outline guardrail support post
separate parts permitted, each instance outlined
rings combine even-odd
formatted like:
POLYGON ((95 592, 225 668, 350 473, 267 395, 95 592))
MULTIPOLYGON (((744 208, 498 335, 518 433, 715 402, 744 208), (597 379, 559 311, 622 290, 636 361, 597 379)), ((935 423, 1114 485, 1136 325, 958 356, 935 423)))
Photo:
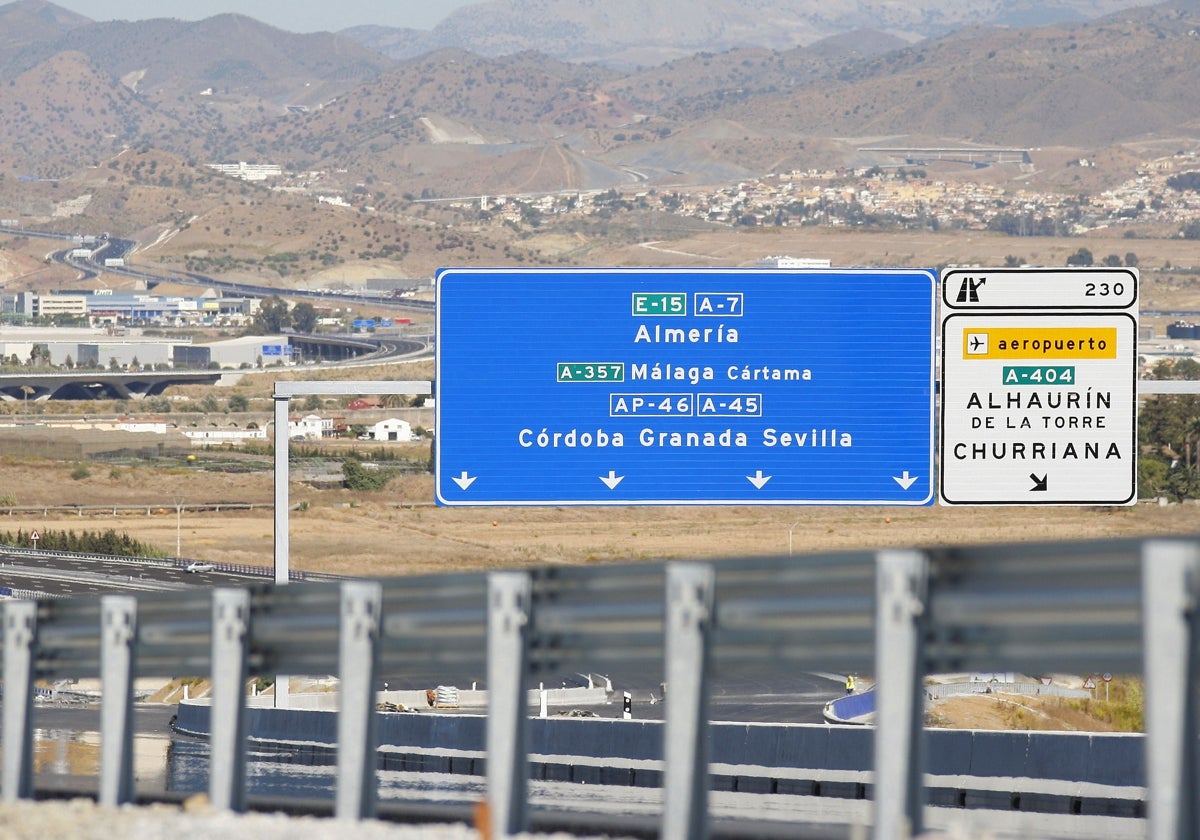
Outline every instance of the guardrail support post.
POLYGON ((101 759, 99 793, 99 804, 113 807, 133 801, 135 795, 133 745, 133 677, 135 666, 138 600, 130 596, 106 596, 101 599, 101 759))
POLYGON ((486 732, 486 759, 487 817, 492 838, 502 838, 524 832, 528 823, 528 747, 527 692, 529 622, 532 618, 532 585, 530 576, 523 572, 496 572, 488 575, 488 608, 487 665, 488 713, 486 732))
POLYGON ((877 556, 876 595, 876 724, 874 744, 874 837, 878 840, 898 840, 920 835, 923 825, 923 757, 922 633, 928 589, 928 557, 918 551, 882 551, 877 556))
MULTIPOLYGON (((288 407, 290 403, 287 395, 271 394, 275 405, 275 586, 285 586, 292 578, 292 567, 290 563, 292 548, 292 501, 288 496, 288 483, 292 477, 288 457, 291 450, 288 426, 288 407)), ((292 679, 287 674, 277 673, 275 677, 275 709, 285 709, 292 706, 292 679)))
POLYGON ((35 652, 37 628, 37 603, 32 601, 10 601, 3 604, 4 633, 3 642, 3 678, 4 682, 3 723, 3 801, 8 802, 31 798, 33 794, 32 757, 33 753, 32 722, 35 652))
MULTIPOLYGON (((276 585, 287 585, 290 580, 290 501, 289 492, 290 470, 290 441, 288 419, 290 401, 288 396, 275 393, 273 397, 274 405, 274 460, 273 464, 274 494, 274 530, 273 551, 274 577, 276 585)), ((288 675, 276 674, 275 679, 275 708, 287 709, 290 705, 290 679, 288 675)))
POLYGON ((250 593, 246 589, 218 588, 213 591, 213 621, 211 677, 209 799, 214 808, 239 812, 246 810, 245 762, 246 756, 244 685, 246 681, 250 624, 250 593))
POLYGON ((289 561, 289 477, 289 430, 288 421, 289 397, 276 394, 273 396, 274 404, 274 561, 275 583, 279 585, 287 584, 290 578, 289 561))
POLYGON ((1146 735, 1145 739, 1149 830, 1147 836, 1153 840, 1181 840, 1200 836, 1200 818, 1197 801, 1198 791, 1197 709, 1198 601, 1200 597, 1200 546, 1195 542, 1159 540, 1145 543, 1142 550, 1144 660, 1146 735))
POLYGON ((375 689, 378 668, 382 597, 382 585, 374 582, 345 582, 340 587, 341 612, 339 645, 340 707, 338 714, 336 817, 365 820, 375 815, 377 792, 376 770, 378 765, 375 689))
POLYGON ((709 749, 708 682, 710 655, 709 643, 713 619, 715 572, 710 565, 674 563, 666 567, 665 619, 665 677, 668 696, 664 729, 664 801, 661 836, 665 840, 703 840, 709 836, 708 804, 709 776, 709 749))

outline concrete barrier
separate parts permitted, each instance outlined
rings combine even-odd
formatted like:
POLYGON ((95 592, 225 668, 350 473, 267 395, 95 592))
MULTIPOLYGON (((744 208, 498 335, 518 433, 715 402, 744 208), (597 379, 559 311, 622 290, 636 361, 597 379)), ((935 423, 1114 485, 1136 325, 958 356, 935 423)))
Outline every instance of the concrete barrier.
MULTIPOLYGON (((1145 795, 1144 740, 1139 734, 1060 733, 927 730, 927 785, 929 803, 949 807, 1134 816, 1143 815, 1145 795)), ((862 726, 747 723, 710 724, 710 782, 713 790, 860 799, 872 797, 874 729, 862 726)), ((659 721, 557 717, 529 719, 530 776, 539 780, 656 788, 662 785, 663 723, 659 721)), ((382 769, 483 775, 486 764, 486 719, 483 715, 399 712, 379 714, 378 729, 382 769)), ((337 714, 328 710, 247 709, 247 733, 256 743, 290 750, 306 763, 332 763, 336 752, 337 714)), ((182 732, 204 737, 210 724, 206 700, 182 702, 175 725, 182 732)))

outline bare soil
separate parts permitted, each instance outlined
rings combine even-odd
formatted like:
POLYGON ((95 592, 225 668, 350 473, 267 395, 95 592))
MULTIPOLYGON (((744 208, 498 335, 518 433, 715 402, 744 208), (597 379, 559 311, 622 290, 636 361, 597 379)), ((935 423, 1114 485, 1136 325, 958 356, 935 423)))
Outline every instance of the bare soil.
POLYGON ((930 727, 952 729, 1110 732, 1117 730, 1109 722, 1072 706, 1061 698, 1030 697, 1018 695, 993 694, 953 697, 938 701, 926 711, 926 724, 930 727))

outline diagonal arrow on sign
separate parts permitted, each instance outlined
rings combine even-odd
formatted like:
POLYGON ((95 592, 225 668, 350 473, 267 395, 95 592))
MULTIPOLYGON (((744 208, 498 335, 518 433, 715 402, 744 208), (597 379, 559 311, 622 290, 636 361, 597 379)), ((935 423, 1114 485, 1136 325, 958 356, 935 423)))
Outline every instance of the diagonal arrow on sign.
POLYGON ((599 476, 600 480, 611 490, 616 488, 619 483, 623 480, 624 476, 618 476, 615 474, 615 470, 610 470, 607 476, 599 476))
POLYGON ((1043 492, 1048 490, 1048 473, 1040 477, 1033 473, 1028 476, 1034 482, 1034 486, 1030 488, 1030 492, 1043 492))
POLYGON ((756 489, 761 489, 771 480, 772 476, 764 476, 762 470, 760 469, 756 471, 755 475, 746 477, 756 489))
POLYGON ((462 490, 466 490, 473 484, 477 477, 478 476, 469 476, 467 471, 463 470, 460 476, 452 477, 452 479, 462 490))

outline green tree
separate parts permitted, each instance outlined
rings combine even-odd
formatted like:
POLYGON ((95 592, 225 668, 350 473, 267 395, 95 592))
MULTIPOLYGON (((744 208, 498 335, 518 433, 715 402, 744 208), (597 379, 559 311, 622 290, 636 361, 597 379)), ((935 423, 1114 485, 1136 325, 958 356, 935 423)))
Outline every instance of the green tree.
POLYGON ((300 302, 295 305, 291 312, 291 323, 294 330, 303 333, 311 333, 316 329, 318 318, 317 313, 313 305, 308 302, 300 302))
POLYGON ((1166 182, 1166 186, 1177 191, 1200 191, 1200 172, 1192 171, 1177 174, 1169 177, 1166 182))
POLYGON ((1088 248, 1080 247, 1076 253, 1067 257, 1066 262, 1068 266, 1078 266, 1085 267, 1094 265, 1094 260, 1092 252, 1088 248))
POLYGON ((228 407, 231 412, 245 412, 249 410, 249 400, 244 394, 234 393, 228 399, 228 407))
POLYGON ((1183 380, 1200 380, 1200 363, 1193 358, 1181 358, 1176 360, 1172 366, 1173 378, 1183 380))
POLYGON ((291 317, 287 303, 282 298, 273 295, 263 300, 248 330, 248 334, 272 334, 282 332, 289 328, 292 324, 291 317))
POLYGON ((1140 408, 1138 420, 1139 460, 1139 479, 1148 482, 1144 496, 1167 496, 1176 500, 1196 497, 1200 482, 1200 395, 1155 395, 1146 399, 1140 408))

